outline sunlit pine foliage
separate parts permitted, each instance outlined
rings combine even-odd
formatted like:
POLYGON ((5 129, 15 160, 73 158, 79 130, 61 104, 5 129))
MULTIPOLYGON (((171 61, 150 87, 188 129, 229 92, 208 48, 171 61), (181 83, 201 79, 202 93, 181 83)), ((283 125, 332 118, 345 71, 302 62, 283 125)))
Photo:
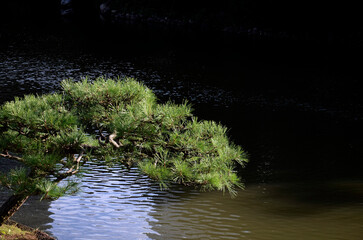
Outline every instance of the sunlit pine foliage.
POLYGON ((227 136, 227 128, 213 121, 199 121, 192 113, 189 103, 176 104, 172 102, 158 103, 155 94, 143 84, 131 78, 115 79, 108 79, 100 77, 92 81, 86 78, 80 81, 64 80, 61 84, 63 90, 59 93, 39 96, 29 95, 4 104, 0 110, 0 150, 3 157, 11 157, 23 163, 25 167, 1 176, 0 180, 2 184, 22 194, 33 194, 42 193, 44 197, 58 197, 74 191, 75 184, 71 181, 59 188, 58 183, 69 176, 80 172, 83 163, 90 158, 109 159, 130 165, 136 164, 142 172, 159 182, 163 188, 174 182, 190 186, 198 186, 202 189, 227 191, 234 195, 235 189, 243 186, 235 170, 238 164, 243 166, 247 159, 241 147, 231 143, 227 136))

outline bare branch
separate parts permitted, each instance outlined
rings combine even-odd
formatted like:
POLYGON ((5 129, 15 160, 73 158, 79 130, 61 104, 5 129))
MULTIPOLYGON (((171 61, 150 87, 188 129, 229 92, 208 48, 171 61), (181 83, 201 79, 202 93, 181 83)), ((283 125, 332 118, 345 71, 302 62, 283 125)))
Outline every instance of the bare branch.
POLYGON ((24 162, 24 159, 20 157, 13 155, 9 154, 8 150, 7 152, 6 150, 6 154, 0 153, 0 155, 1 157, 13 159, 19 161, 24 162))
POLYGON ((112 133, 111 136, 110 134, 108 138, 110 143, 117 148, 119 148, 123 145, 121 144, 116 142, 114 139, 116 136, 116 132, 112 133))
POLYGON ((77 165, 73 165, 69 170, 64 173, 58 174, 56 180, 54 181, 59 182, 67 177, 75 174, 79 172, 80 167, 80 163, 84 154, 83 151, 76 157, 74 155, 74 160, 73 160, 76 164, 77 165))
POLYGON ((74 157, 74 161, 76 164, 77 165, 73 165, 67 172, 68 173, 72 174, 72 175, 78 172, 80 164, 80 162, 83 156, 83 151, 78 155, 77 159, 76 157, 74 157), (75 170, 72 169, 76 168, 75 169, 75 170))
POLYGON ((82 158, 84 153, 83 154, 83 150, 78 156, 78 157, 74 159, 75 163, 76 161, 78 165, 79 163, 80 162, 82 158))
POLYGON ((74 165, 64 174, 68 174, 66 175, 68 176, 72 175, 73 171, 73 170, 75 166, 74 165))
POLYGON ((106 139, 106 137, 103 133, 102 130, 103 132, 102 127, 100 130, 99 128, 99 133, 102 138, 105 139, 106 139))

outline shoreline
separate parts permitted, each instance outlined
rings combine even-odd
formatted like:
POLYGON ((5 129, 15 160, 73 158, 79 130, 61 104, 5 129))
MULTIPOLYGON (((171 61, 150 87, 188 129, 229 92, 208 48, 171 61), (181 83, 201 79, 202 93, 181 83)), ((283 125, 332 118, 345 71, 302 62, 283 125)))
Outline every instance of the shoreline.
POLYGON ((31 228, 31 227, 24 225, 12 220, 9 220, 4 223, 8 225, 13 225, 24 231, 25 231, 29 232, 34 233, 38 240, 55 240, 57 239, 44 232, 40 230, 31 228))

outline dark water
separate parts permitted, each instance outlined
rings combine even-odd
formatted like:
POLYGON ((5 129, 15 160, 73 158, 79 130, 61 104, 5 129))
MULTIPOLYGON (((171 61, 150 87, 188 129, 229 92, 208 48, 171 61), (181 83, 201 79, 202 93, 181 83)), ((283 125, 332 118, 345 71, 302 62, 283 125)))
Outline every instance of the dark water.
POLYGON ((202 118, 220 121, 230 128, 229 134, 232 140, 243 146, 250 156, 250 162, 246 169, 240 170, 247 187, 233 199, 219 192, 200 192, 194 189, 173 186, 169 191, 160 191, 159 186, 133 168, 129 170, 117 165, 108 167, 95 161, 86 166, 88 172, 82 180, 81 192, 73 196, 63 197, 53 202, 31 199, 13 218, 19 222, 45 230, 60 239, 363 239, 363 232, 362 129, 362 114, 355 65, 349 66, 332 61, 327 62, 328 55, 321 53, 308 59, 298 57, 305 52, 293 49, 297 57, 288 49, 282 52, 267 45, 255 46, 250 42, 244 42, 248 46, 236 50, 229 46, 215 46, 211 43, 201 46, 202 38, 197 39, 198 45, 164 42, 153 34, 148 35, 148 41, 135 37, 130 40, 120 40, 120 44, 130 44, 116 49, 107 46, 108 41, 99 38, 90 44, 84 39, 79 42, 61 41, 54 36, 24 41, 4 41, 0 53, 0 90, 2 102, 27 93, 46 93, 59 90, 59 82, 65 78, 79 79, 83 76, 96 77, 102 75, 109 77, 132 76, 143 82, 155 92, 161 101, 171 99, 177 102, 187 99, 193 104, 196 115, 202 118))

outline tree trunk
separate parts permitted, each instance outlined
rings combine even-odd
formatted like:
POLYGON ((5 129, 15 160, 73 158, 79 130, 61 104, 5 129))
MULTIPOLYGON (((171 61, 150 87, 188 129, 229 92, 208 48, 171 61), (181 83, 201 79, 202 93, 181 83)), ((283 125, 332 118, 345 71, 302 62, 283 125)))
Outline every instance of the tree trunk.
POLYGON ((20 194, 17 194, 10 196, 3 204, 0 208, 0 226, 14 214, 25 202, 29 197, 30 196, 20 194))

